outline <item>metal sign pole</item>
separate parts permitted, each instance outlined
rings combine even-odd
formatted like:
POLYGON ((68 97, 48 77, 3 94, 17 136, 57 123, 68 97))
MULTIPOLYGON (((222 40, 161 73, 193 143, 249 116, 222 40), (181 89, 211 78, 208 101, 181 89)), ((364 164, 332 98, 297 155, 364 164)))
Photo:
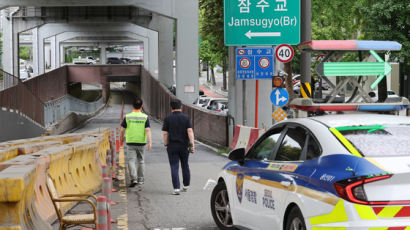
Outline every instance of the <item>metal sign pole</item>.
POLYGON ((247 111, 246 94, 246 80, 242 80, 242 98, 243 102, 242 100, 243 110, 243 125, 246 126, 247 126, 247 111))
MULTIPOLYGON (((312 36, 311 35, 311 0, 301 0, 301 42, 310 41, 312 36)), ((311 54, 310 52, 302 51, 301 54, 301 77, 302 82, 309 83, 311 83, 311 54)))
POLYGON ((255 128, 258 128, 258 104, 259 88, 259 80, 256 80, 256 88, 255 92, 256 90, 255 101, 255 128))

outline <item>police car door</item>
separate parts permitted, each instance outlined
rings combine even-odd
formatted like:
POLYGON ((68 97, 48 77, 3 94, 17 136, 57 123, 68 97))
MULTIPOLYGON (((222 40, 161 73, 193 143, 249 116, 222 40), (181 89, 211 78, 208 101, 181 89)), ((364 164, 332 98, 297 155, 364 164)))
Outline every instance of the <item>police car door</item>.
POLYGON ((270 130, 263 135, 252 147, 247 153, 245 162, 237 176, 236 187, 238 198, 237 207, 232 207, 237 210, 232 212, 233 214, 234 222, 241 226, 251 229, 261 229, 266 218, 260 215, 266 207, 264 207, 262 199, 264 196, 264 180, 261 176, 261 172, 270 164, 269 160, 274 150, 276 145, 284 135, 283 131, 283 127, 278 127, 278 128, 270 130))
POLYGON ((294 193, 297 185, 307 184, 309 180, 309 175, 301 179, 295 172, 302 163, 301 157, 306 155, 307 140, 309 139, 307 131, 303 128, 292 124, 288 124, 283 133, 285 134, 281 138, 275 148, 268 165, 260 172, 262 190, 260 199, 261 201, 261 207, 259 212, 262 226, 259 229, 272 229, 272 225, 278 227, 274 229, 282 229, 282 219, 285 213, 287 206, 287 198, 290 193, 294 193))

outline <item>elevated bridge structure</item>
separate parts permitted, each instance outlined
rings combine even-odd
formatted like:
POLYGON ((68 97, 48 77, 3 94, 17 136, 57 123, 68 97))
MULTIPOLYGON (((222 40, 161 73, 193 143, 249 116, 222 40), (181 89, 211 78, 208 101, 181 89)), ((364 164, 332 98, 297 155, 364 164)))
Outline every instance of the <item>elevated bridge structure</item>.
POLYGON ((155 0, 151 1, 139 0, 122 0, 118 1, 110 0, 101 1, 95 0, 87 1, 71 0, 61 1, 57 0, 47 1, 36 0, 10 1, 0 1, 0 9, 3 9, 2 15, 3 35, 3 70, 16 76, 19 76, 19 36, 31 30, 31 39, 24 40, 24 45, 32 44, 33 52, 33 72, 35 76, 40 75, 46 72, 46 67, 53 69, 60 67, 64 61, 64 47, 81 44, 96 47, 101 50, 100 59, 102 63, 106 63, 106 56, 105 49, 108 45, 115 44, 119 45, 128 44, 142 44, 144 48, 144 58, 143 65, 151 74, 167 87, 171 86, 175 83, 177 87, 176 96, 186 103, 193 102, 198 94, 198 79, 194 77, 198 72, 198 0, 155 0), (174 59, 176 64, 176 72, 174 80, 173 65, 174 59))

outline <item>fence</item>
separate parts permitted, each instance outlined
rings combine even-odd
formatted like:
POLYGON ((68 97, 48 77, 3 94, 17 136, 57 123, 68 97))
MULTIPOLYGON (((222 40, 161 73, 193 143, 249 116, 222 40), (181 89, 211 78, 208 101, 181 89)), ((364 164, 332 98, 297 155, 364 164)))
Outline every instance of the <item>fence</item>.
POLYGON ((19 111, 29 117, 36 122, 43 126, 44 126, 44 104, 25 84, 19 83, 18 78, 1 70, 0 71, 3 78, 3 86, 7 86, 0 91, 0 106, 3 107, 19 111))
POLYGON ((0 91, 7 89, 14 86, 18 84, 18 78, 8 73, 3 71, 4 70, 0 70, 0 91))
POLYGON ((79 113, 90 113, 94 108, 94 112, 103 102, 102 98, 97 101, 92 103, 84 102, 68 95, 67 92, 67 88, 68 70, 66 65, 62 67, 22 82, 16 77, 4 71, 0 70, 0 106, 3 107, 19 111, 39 124, 43 127, 60 119, 66 114, 71 111, 79 113))
POLYGON ((41 101, 45 102, 59 98, 65 96, 67 93, 67 78, 68 80, 67 73, 68 75, 67 65, 59 68, 27 80, 23 82, 41 101))
MULTIPOLYGON (((228 119, 226 115, 222 115, 215 112, 211 112, 206 110, 189 105, 183 105, 183 112, 189 116, 195 133, 195 137, 199 140, 214 147, 223 148, 229 145, 228 140, 228 119)), ((147 112, 158 119, 163 120, 166 116, 170 114, 170 101, 176 97, 169 92, 163 85, 150 75, 148 71, 142 68, 141 75, 141 84, 142 98, 144 102, 144 107, 147 112)))

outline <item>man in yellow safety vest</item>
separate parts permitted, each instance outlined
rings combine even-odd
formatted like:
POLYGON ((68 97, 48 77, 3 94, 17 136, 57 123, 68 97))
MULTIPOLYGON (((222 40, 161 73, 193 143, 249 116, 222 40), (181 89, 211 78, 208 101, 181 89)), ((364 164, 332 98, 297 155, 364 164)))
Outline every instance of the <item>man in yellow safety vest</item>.
POLYGON ((125 116, 121 124, 121 136, 124 137, 124 132, 126 136, 126 140, 127 152, 126 154, 128 166, 130 172, 131 182, 129 187, 134 187, 138 184, 142 185, 144 182, 144 147, 150 151, 152 142, 151 135, 150 125, 149 121, 148 116, 142 112, 142 107, 143 103, 140 98, 136 98, 133 103, 133 111, 125 116))

